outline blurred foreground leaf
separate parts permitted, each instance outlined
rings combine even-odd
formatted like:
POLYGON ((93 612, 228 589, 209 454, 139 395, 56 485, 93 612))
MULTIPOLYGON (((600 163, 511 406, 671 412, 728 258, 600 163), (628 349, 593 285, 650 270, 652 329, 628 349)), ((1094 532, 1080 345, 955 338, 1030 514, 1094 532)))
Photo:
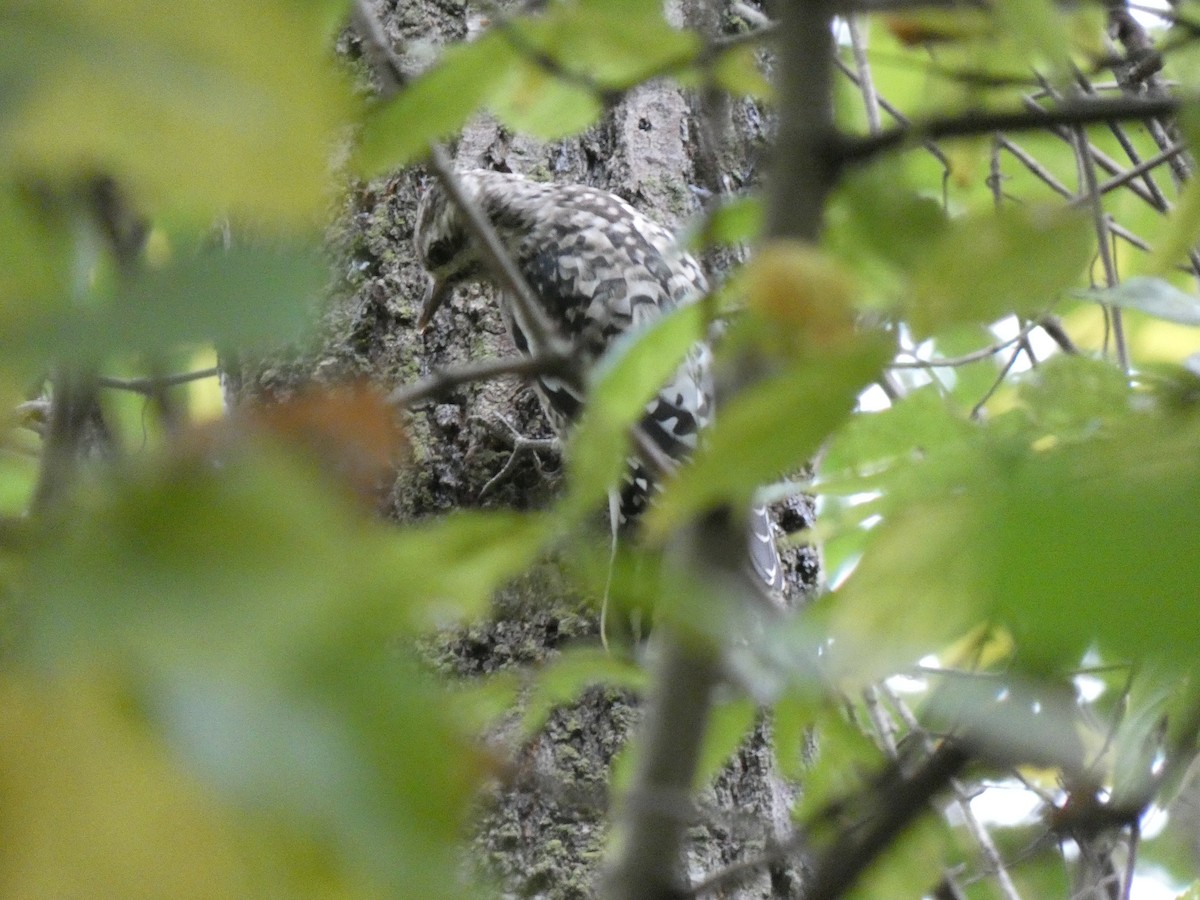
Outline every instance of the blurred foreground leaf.
POLYGON ((699 50, 700 42, 695 34, 670 26, 659 7, 634 0, 579 0, 550 6, 545 15, 514 23, 519 35, 513 44, 519 49, 530 46, 547 55, 565 70, 591 80, 600 88, 620 90, 689 62, 699 50))
POLYGON ((487 107, 510 128, 548 141, 583 131, 602 113, 607 92, 621 91, 651 76, 686 66, 700 49, 694 34, 671 27, 654 6, 642 3, 585 2, 551 4, 540 15, 507 19, 476 40, 448 47, 436 65, 368 116, 359 151, 359 170, 369 176, 421 157, 433 141, 451 136, 479 109, 487 107))
POLYGON ((454 850, 470 800, 487 767, 436 684, 403 657, 394 640, 424 622, 478 611, 499 583, 527 567, 547 534, 544 519, 514 515, 465 514, 403 532, 368 519, 345 496, 319 483, 313 469, 278 456, 222 444, 218 457, 184 453, 84 499, 71 520, 56 523, 24 561, 20 610, 27 626, 17 659, 40 670, 121 673, 134 687, 151 729, 169 742, 197 778, 240 811, 302 840, 333 860, 334 869, 402 896, 459 897, 463 889, 454 850))
POLYGON ((1074 665, 1086 647, 1097 642, 1108 659, 1160 659, 1190 669, 1200 645, 1192 631, 1177 626, 1200 613, 1200 577, 1193 567, 1179 564, 1200 551, 1200 541, 1192 524, 1200 495, 1200 425, 1192 415, 1118 413, 1093 439, 1076 441, 1045 440, 1037 423, 1028 431, 1002 424, 941 455, 941 464, 913 470, 906 503, 886 508, 853 575, 835 595, 832 625, 844 643, 838 657, 852 672, 880 674, 937 649, 978 622, 997 621, 1013 630, 1024 660, 1038 665, 1074 665))
POLYGON ((586 413, 571 437, 568 453, 572 489, 561 505, 570 517, 577 517, 591 511, 624 470, 631 445, 629 430, 641 417, 647 404, 670 378, 703 335, 705 322, 703 304, 693 304, 675 310, 644 327, 619 337, 590 374, 591 382, 586 413))
POLYGON ((877 374, 890 350, 884 341, 866 337, 853 345, 822 354, 816 351, 736 396, 718 415, 706 443, 668 485, 659 503, 651 507, 646 516, 646 529, 660 535, 700 511, 723 501, 746 501, 759 485, 776 479, 781 474, 806 464, 821 444, 852 411, 858 394, 877 374))
POLYGON ((79 171, 108 173, 127 185, 153 209, 164 205, 204 223, 231 211, 252 222, 280 228, 311 228, 325 205, 329 159, 340 129, 353 109, 347 81, 336 71, 328 48, 335 4, 274 0, 245 4, 232 2, 186 3, 175 0, 82 0, 9 3, 0 21, 0 91, 7 101, 0 119, 0 155, 7 167, 53 181, 74 179, 79 171))
POLYGON ((145 270, 125 285, 98 288, 90 303, 72 308, 19 310, 0 335, 0 349, 44 360, 47 354, 73 360, 96 360, 113 353, 162 353, 184 344, 233 343, 245 347, 268 343, 275 345, 299 338, 308 322, 319 291, 327 281, 329 267, 314 247, 295 245, 273 247, 239 247, 228 251, 209 249, 159 268, 145 270))
POLYGON ((183 663, 263 672, 287 665, 299 647, 322 645, 351 623, 383 642, 401 629, 434 616, 477 612, 496 585, 527 567, 547 534, 544 520, 515 514, 467 513, 408 530, 392 529, 365 517, 347 498, 316 480, 313 470, 270 455, 243 454, 215 461, 186 457, 165 463, 152 474, 127 480, 119 489, 94 497, 71 523, 60 523, 29 559, 28 589, 35 623, 34 642, 44 660, 79 651, 104 657, 133 652, 147 661, 168 666, 183 663))
POLYGON ((489 34, 474 42, 455 45, 446 52, 436 65, 393 98, 370 111, 364 123, 358 146, 358 167, 365 176, 372 176, 401 164, 411 162, 425 153, 432 141, 447 137, 462 126, 466 119, 480 107, 495 89, 496 79, 505 76, 516 62, 516 55, 498 34, 489 34))
POLYGON ((1083 292, 1081 296, 1099 303, 1138 310, 1156 318, 1188 326, 1200 326, 1200 296, 1180 290, 1169 282, 1159 278, 1139 276, 1127 279, 1113 288, 1083 292))
POLYGON ((1092 255, 1094 239, 1087 219, 1077 213, 1052 208, 1023 209, 969 216, 951 222, 948 232, 924 252, 913 273, 911 306, 906 318, 918 338, 926 337, 948 326, 971 322, 991 322, 1013 312, 1034 312, 1050 307, 1059 292, 1074 285, 1092 255))
POLYGON ((248 863, 231 815, 188 774, 129 708, 129 699, 115 683, 94 676, 50 683, 9 673, 0 682, 0 831, 5 836, 0 852, 0 895, 13 898, 105 896, 244 897, 251 891, 248 863))
POLYGON ((0 267, 0 321, 10 323, 19 322, 43 305, 58 305, 64 301, 68 293, 70 274, 70 238, 65 223, 28 191, 24 191, 11 184, 0 184, 0 245, 5 247, 5 264, 0 267))

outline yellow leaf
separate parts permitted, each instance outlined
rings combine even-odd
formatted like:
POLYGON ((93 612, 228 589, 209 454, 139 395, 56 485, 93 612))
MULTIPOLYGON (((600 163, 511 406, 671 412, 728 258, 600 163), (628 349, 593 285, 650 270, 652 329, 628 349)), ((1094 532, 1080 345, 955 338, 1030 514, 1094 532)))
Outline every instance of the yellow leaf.
POLYGON ((165 750, 127 708, 130 700, 110 680, 45 683, 11 675, 0 681, 0 895, 11 900, 41 900, 45 898, 246 897, 249 887, 235 835, 218 807, 178 768, 165 750))
POLYGON ((97 171, 117 177, 150 207, 165 206, 206 221, 228 213, 276 227, 314 226, 328 202, 330 157, 353 108, 348 82, 336 70, 329 51, 328 19, 320 4, 267 0, 251 3, 221 2, 189 3, 178 0, 45 0, 10 4, 0 25, 0 51, 37 74, 18 83, 0 121, 0 157, 13 167, 50 180, 71 180, 97 171))

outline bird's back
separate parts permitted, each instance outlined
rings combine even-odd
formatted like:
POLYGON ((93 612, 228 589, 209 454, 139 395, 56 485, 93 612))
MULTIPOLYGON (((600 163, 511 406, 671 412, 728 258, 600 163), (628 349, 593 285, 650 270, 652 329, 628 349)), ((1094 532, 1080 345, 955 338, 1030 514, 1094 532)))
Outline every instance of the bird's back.
MULTIPOLYGON (((670 231, 613 194, 589 186, 535 182, 521 176, 474 169, 460 174, 463 186, 485 214, 549 318, 576 347, 586 365, 596 361, 619 335, 645 324, 678 306, 697 301, 707 290, 707 281, 696 259, 681 249, 670 231)), ((710 348, 698 340, 674 374, 649 402, 640 427, 669 458, 680 461, 696 448, 700 432, 713 418, 713 393, 710 348)), ((462 258, 474 252, 453 207, 439 192, 426 196, 418 216, 417 241, 424 257, 447 257, 445 268, 487 277, 475 260, 468 266, 462 258)), ((568 384, 550 375, 535 379, 538 395, 556 431, 562 434, 578 416, 584 399, 568 384)), ((751 559, 767 585, 777 589, 783 581, 766 510, 756 509, 752 518, 751 559)), ((637 517, 648 502, 654 483, 640 461, 634 459, 620 498, 621 522, 637 517)), ((519 351, 537 354, 529 336, 538 332, 528 325, 518 304, 503 296, 500 309, 519 351)))

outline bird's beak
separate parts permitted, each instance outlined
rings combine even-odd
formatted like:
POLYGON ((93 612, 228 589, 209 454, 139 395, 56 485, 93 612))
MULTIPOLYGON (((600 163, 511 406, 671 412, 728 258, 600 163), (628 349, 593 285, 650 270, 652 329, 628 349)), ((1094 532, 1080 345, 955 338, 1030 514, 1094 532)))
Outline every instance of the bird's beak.
POLYGON ((453 287, 452 282, 448 279, 440 279, 430 276, 416 324, 418 331, 425 333, 432 317, 437 310, 450 295, 453 287))

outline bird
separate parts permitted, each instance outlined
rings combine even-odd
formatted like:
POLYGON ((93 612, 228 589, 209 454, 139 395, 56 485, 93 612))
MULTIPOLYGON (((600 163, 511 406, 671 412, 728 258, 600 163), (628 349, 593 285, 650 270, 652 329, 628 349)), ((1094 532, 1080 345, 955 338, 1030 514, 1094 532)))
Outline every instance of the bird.
MULTIPOLYGON (((502 245, 532 291, 546 319, 553 323, 584 367, 594 364, 617 338, 685 304, 695 303, 708 292, 708 281, 697 259, 680 247, 674 233, 615 194, 586 185, 538 181, 516 174, 474 168, 456 173, 465 194, 492 225, 502 245)), ((466 225, 463 213, 438 181, 428 186, 418 206, 413 235, 417 256, 429 279, 416 325, 422 331, 457 286, 474 281, 496 284, 466 225)), ((714 396, 711 349, 704 341, 696 341, 676 371, 648 403, 640 425, 647 438, 672 462, 682 462, 697 449, 703 430, 714 421, 714 396)), ((783 591, 784 576, 767 509, 759 505, 750 510, 747 559, 762 583, 775 595, 783 591)), ((577 387, 561 378, 542 373, 532 383, 551 426, 559 437, 565 436, 587 402, 577 387)), ((650 503, 657 484, 648 466, 634 455, 614 505, 614 532, 630 528, 650 503)), ((528 322, 520 304, 501 291, 500 312, 513 343, 522 354, 535 355, 546 348, 538 345, 539 329, 528 322)))

